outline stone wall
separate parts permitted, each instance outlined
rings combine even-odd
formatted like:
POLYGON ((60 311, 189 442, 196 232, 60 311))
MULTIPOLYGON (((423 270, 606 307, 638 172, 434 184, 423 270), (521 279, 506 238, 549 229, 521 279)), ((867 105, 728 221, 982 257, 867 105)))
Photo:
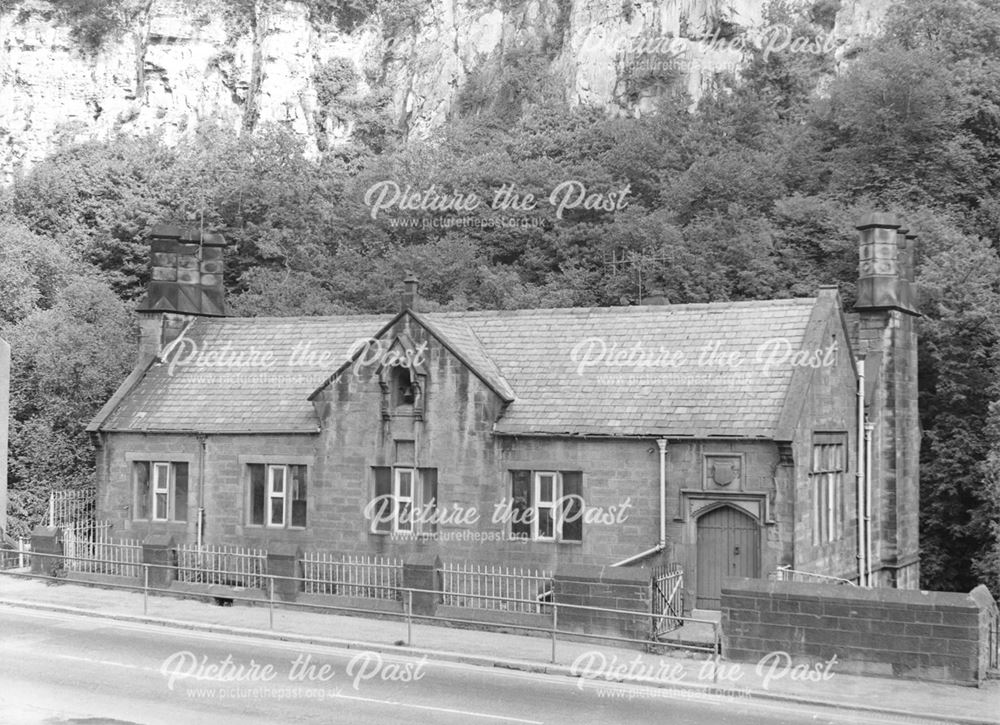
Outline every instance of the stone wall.
MULTIPOLYGON (((205 435, 203 454, 200 439, 191 434, 108 433, 98 455, 98 519, 111 521, 117 534, 142 539, 151 534, 171 534, 179 544, 196 541, 200 489, 204 478, 204 542, 211 544, 230 544, 267 549, 283 543, 304 549, 404 557, 413 553, 439 554, 445 559, 505 563, 555 570, 560 564, 609 564, 655 546, 658 536, 658 458, 649 452, 652 441, 584 441, 522 439, 509 445, 496 442, 486 430, 472 433, 447 426, 456 417, 444 412, 426 425, 419 465, 438 468, 438 506, 478 510, 481 519, 473 525, 443 524, 438 527, 440 539, 415 537, 402 539, 371 532, 363 510, 373 494, 372 465, 390 465, 395 436, 413 438, 412 428, 399 432, 400 423, 383 423, 375 403, 371 412, 354 411, 319 435, 205 435), (583 494, 588 506, 606 511, 629 504, 622 524, 584 523, 582 543, 531 542, 509 538, 507 523, 492 521, 495 507, 511 495, 508 469, 583 470, 583 494), (279 529, 248 525, 248 481, 247 462, 306 462, 309 467, 308 524, 305 529, 279 529), (189 482, 186 522, 156 522, 134 518, 133 464, 134 460, 187 461, 189 482)), ((456 384, 476 386, 467 373, 455 379, 456 384)), ((441 405, 449 411, 460 407, 449 402, 441 405)), ((471 415, 476 407, 474 399, 468 408, 471 415)))
POLYGON ((754 662, 772 651, 786 651, 797 665, 825 663, 836 657, 830 671, 976 685, 985 677, 984 654, 989 635, 984 612, 997 606, 983 586, 971 594, 878 588, 866 589, 844 585, 795 583, 731 578, 725 582, 722 593, 723 654, 728 660, 754 662))
POLYGON ((558 630, 563 631, 620 636, 638 640, 648 639, 651 633, 651 603, 650 570, 643 568, 620 568, 585 566, 568 566, 557 571, 553 579, 553 598, 556 603, 574 606, 558 607, 558 630), (606 612, 574 607, 590 607, 619 610, 634 611, 636 616, 620 612, 606 612))
POLYGON ((205 435, 204 443, 194 434, 114 433, 105 435, 97 456, 98 495, 97 518, 113 522, 116 533, 133 538, 144 538, 150 534, 171 534, 178 543, 193 543, 196 539, 201 490, 204 482, 204 502, 203 540, 209 544, 229 543, 258 548, 268 548, 278 544, 294 544, 309 548, 322 548, 324 530, 318 525, 327 506, 323 479, 313 476, 308 525, 304 530, 276 529, 247 525, 248 473, 247 464, 251 462, 304 463, 314 472, 317 462, 318 435, 205 435), (157 522, 135 518, 133 463, 143 461, 187 462, 189 474, 186 521, 157 522))
POLYGON ((841 299, 824 289, 819 305, 830 312, 821 329, 811 328, 801 348, 811 350, 826 350, 836 346, 836 360, 833 366, 800 370, 804 374, 794 382, 789 394, 789 400, 801 401, 801 411, 796 425, 792 447, 794 474, 794 496, 777 503, 783 520, 793 519, 794 545, 782 563, 794 569, 857 580, 857 468, 858 460, 856 373, 840 311, 841 299), (831 541, 820 541, 814 537, 818 531, 814 521, 818 493, 816 477, 812 475, 813 446, 820 440, 837 440, 843 441, 847 466, 841 476, 842 506, 842 525, 831 541), (831 435, 835 438, 818 439, 817 434, 831 435))

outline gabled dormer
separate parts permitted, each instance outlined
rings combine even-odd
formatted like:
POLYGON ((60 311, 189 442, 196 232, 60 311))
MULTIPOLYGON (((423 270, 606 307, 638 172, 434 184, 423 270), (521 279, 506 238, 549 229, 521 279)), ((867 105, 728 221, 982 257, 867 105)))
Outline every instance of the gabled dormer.
POLYGON ((419 420, 423 420, 425 397, 428 386, 428 375, 426 355, 426 342, 418 346, 406 332, 399 334, 389 342, 377 370, 377 374, 382 393, 381 409, 383 420, 398 415, 414 417, 419 420))
POLYGON ((309 397, 321 422, 328 419, 332 407, 348 408, 361 404, 366 395, 379 394, 378 412, 383 421, 402 420, 424 421, 429 413, 435 395, 443 396, 440 412, 449 415, 463 406, 457 397, 472 396, 466 403, 478 406, 481 412, 489 411, 491 426, 515 398, 514 391, 469 324, 460 320, 432 319, 417 310, 416 280, 411 277, 407 279, 401 311, 370 337, 357 340, 342 363, 309 397), (448 380, 449 376, 458 376, 452 385, 448 380))

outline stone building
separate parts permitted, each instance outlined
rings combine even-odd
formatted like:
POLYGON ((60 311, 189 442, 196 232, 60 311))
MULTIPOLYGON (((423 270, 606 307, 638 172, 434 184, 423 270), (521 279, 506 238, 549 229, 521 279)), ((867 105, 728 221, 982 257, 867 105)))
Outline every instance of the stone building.
POLYGON ((469 312, 423 312, 415 280, 408 278, 396 315, 280 318, 226 318, 221 283, 223 239, 164 225, 154 230, 150 292, 140 307, 141 345, 138 366, 88 427, 98 444, 98 515, 133 537, 169 532, 178 541, 239 544, 265 548, 278 544, 349 553, 438 552, 442 558, 555 566, 566 564, 645 566, 677 562, 684 568, 687 607, 717 608, 722 575, 766 576, 778 567, 899 587, 917 586, 918 445, 912 239, 891 216, 873 214, 862 222, 858 305, 845 314, 836 287, 824 287, 812 298, 674 305, 654 296, 641 306, 469 312))

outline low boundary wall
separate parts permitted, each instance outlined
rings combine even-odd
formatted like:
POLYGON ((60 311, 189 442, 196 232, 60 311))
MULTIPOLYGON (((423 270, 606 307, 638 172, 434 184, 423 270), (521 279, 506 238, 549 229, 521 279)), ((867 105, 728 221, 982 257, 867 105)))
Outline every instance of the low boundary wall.
POLYGON ((990 645, 989 622, 997 604, 983 585, 968 594, 771 581, 759 579, 726 578, 723 583, 721 603, 722 609, 723 656, 733 661, 758 661, 770 652, 786 651, 794 663, 813 666, 836 658, 830 672, 882 675, 910 679, 977 685, 985 678, 988 649, 990 645))

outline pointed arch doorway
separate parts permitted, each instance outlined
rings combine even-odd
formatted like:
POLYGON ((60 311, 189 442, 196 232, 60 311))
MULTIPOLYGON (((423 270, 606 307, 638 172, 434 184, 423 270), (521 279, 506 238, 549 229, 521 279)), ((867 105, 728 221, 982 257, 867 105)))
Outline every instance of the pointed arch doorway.
POLYGON ((722 579, 726 576, 734 576, 755 578, 760 576, 760 527, 753 517, 732 506, 722 505, 703 514, 697 521, 697 559, 696 580, 697 607, 701 609, 720 609, 722 579))

